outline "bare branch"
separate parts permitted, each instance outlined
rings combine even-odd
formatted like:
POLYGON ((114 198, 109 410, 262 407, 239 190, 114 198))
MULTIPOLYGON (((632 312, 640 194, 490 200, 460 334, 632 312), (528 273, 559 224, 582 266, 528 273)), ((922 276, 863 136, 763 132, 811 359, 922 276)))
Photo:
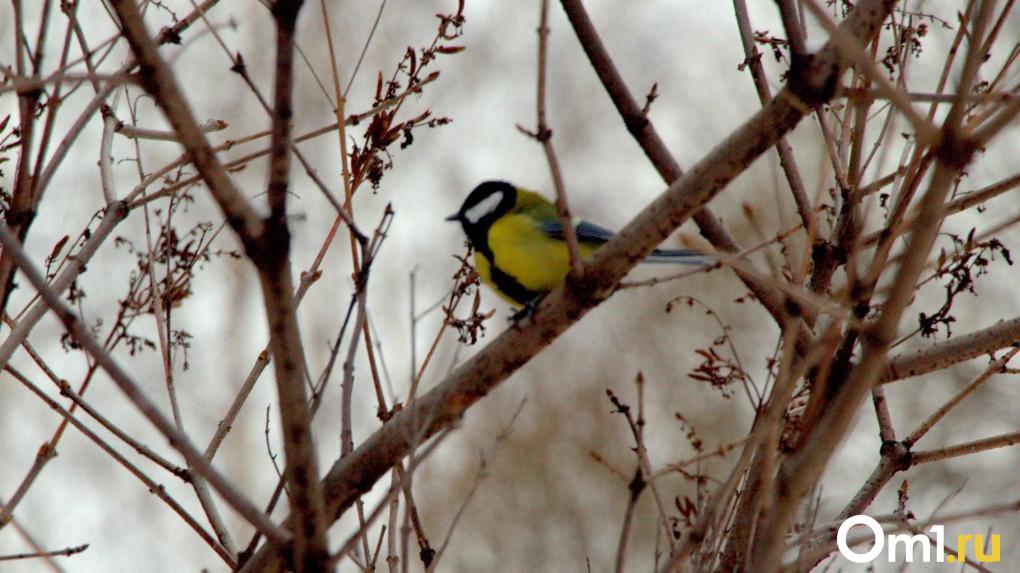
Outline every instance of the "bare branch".
POLYGON ((206 461, 201 453, 191 443, 187 436, 177 431, 173 424, 161 414, 155 404, 150 401, 126 372, 104 350, 65 302, 51 289, 22 250, 16 239, 6 226, 0 226, 0 241, 3 245, 4 251, 12 256, 17 266, 39 293, 46 305, 50 307, 68 330, 109 375, 121 390, 150 422, 157 428, 197 471, 201 473, 229 504, 265 535, 279 543, 289 539, 289 534, 278 527, 239 492, 214 468, 206 461))

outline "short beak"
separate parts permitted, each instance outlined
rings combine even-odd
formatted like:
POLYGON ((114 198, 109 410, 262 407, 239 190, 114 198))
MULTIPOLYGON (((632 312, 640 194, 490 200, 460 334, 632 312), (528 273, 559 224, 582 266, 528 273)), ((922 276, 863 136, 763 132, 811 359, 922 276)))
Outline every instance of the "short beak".
POLYGON ((459 219, 459 213, 455 213, 445 218, 444 221, 458 221, 459 219))

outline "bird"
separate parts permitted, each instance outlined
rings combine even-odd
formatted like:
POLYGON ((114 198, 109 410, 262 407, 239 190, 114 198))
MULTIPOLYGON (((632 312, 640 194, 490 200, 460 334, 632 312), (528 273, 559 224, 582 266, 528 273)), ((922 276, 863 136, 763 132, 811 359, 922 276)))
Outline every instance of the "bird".
MULTIPOLYGON (((457 212, 444 220, 460 223, 474 252, 476 270, 483 282, 514 307, 531 307, 546 294, 562 283, 570 269, 569 252, 555 204, 538 193, 513 185, 507 181, 483 181, 470 192, 457 212)), ((600 246, 613 237, 614 232, 584 220, 575 223, 575 232, 581 257, 588 260, 600 246)), ((694 250, 678 250, 656 249, 644 261, 697 265, 712 263, 712 258, 694 250)))

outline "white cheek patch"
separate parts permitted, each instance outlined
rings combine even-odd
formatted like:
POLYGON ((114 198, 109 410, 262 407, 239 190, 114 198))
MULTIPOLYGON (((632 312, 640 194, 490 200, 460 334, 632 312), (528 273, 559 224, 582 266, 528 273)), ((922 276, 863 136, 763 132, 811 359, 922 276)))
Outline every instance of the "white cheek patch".
POLYGON ((495 211, 503 200, 503 192, 497 192, 490 195, 464 212, 464 216, 467 221, 472 224, 476 224, 479 220, 495 211))

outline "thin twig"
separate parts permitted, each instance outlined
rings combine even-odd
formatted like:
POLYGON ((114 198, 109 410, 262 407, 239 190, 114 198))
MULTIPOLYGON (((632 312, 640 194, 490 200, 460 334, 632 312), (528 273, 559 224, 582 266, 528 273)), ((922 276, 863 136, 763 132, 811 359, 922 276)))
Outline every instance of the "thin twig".
MULTIPOLYGON (((84 270, 101 245, 109 238, 114 230, 127 216, 127 210, 122 202, 116 202, 105 207, 101 224, 93 231, 77 253, 67 258, 69 265, 50 283, 50 287, 58 296, 64 293, 84 270)), ((17 349, 32 331, 40 319, 46 314, 48 308, 44 300, 38 300, 18 321, 0 346, 0 367, 5 366, 17 349)))
POLYGON ((1007 352, 1002 356, 994 361, 977 376, 961 389, 949 400, 927 418, 908 436, 903 440, 904 444, 908 448, 915 444, 950 411, 972 393, 995 375, 1001 373, 1013 357, 1020 351, 1020 347, 1016 347, 1007 352))
POLYGON ((932 450, 913 452, 910 463, 915 466, 921 464, 944 460, 1014 445, 1020 443, 1020 432, 1012 432, 988 438, 968 442, 954 446, 950 446, 936 450, 932 450))
POLYGON ((536 100, 537 127, 534 136, 541 144, 548 163, 556 195, 557 212, 569 254, 570 274, 575 279, 580 278, 583 272, 581 255, 571 215, 565 186, 556 153, 552 143, 552 132, 548 125, 546 106, 546 86, 549 30, 548 23, 548 0, 541 0, 540 21, 537 31, 538 35, 538 54, 536 100))
POLYGON ((77 554, 82 553, 89 548, 89 544, 69 547, 63 549, 39 552, 15 554, 0 555, 0 561, 11 561, 37 558, 58 557, 70 557, 77 554))
POLYGON ((210 534, 181 506, 166 493, 165 488, 151 479, 122 455, 55 401, 50 398, 39 388, 26 377, 9 366, 6 370, 76 429, 94 443, 115 461, 143 483, 147 489, 165 503, 191 527, 224 562, 232 567, 236 562, 234 556, 219 544, 214 537, 210 534))
MULTIPOLYGON (((761 62, 761 55, 754 43, 749 16, 745 0, 733 0, 736 18, 747 65, 761 102, 764 106, 772 97, 771 89, 761 62)), ((801 174, 791 147, 785 138, 781 138, 776 147, 781 166, 787 179, 799 215, 804 228, 813 236, 816 220, 806 192, 801 174)), ((787 15, 789 8, 787 0, 779 3, 784 22, 791 45, 791 52, 796 53, 805 48, 800 26, 796 24, 795 17, 787 15), (792 22, 786 22, 787 18, 792 18, 792 22)))

